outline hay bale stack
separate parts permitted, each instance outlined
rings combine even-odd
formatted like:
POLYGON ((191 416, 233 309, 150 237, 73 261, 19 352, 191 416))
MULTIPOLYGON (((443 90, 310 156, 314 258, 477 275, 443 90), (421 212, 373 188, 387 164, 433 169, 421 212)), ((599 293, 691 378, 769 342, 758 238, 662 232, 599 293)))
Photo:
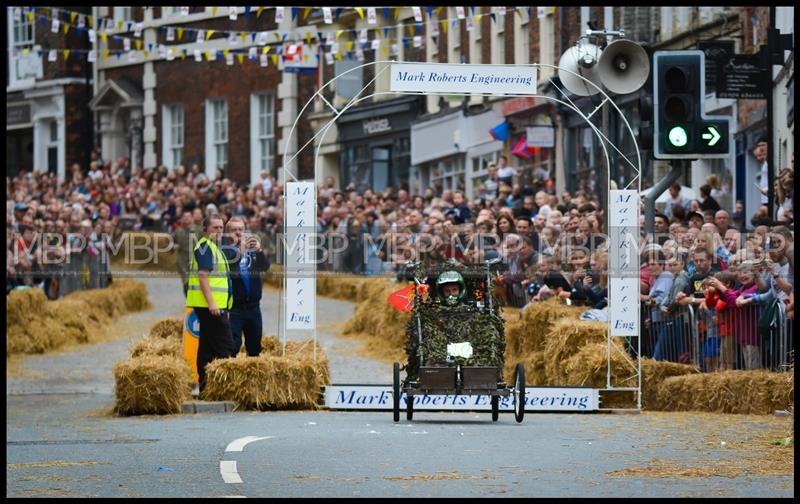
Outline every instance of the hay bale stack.
POLYGON ((120 313, 128 313, 138 311, 143 311, 152 307, 148 299, 147 288, 143 283, 133 279, 116 279, 110 286, 111 292, 115 298, 119 301, 118 305, 122 307, 123 311, 120 313))
POLYGON ((47 297, 41 289, 29 288, 31 289, 14 289, 6 297, 7 329, 17 326, 23 326, 35 320, 36 316, 44 312, 48 301, 47 297))
MULTIPOLYGON (((563 370, 562 379, 557 383, 561 385, 590 386, 596 388, 605 388, 607 382, 608 356, 608 343, 592 342, 581 347, 577 352, 562 363, 561 369, 563 370)), ((633 387, 637 385, 635 378, 637 372, 636 364, 619 341, 616 339, 612 341, 611 356, 611 385, 617 387, 633 387)))
POLYGON ((581 310, 580 308, 564 305, 557 300, 553 299, 529 305, 518 316, 516 311, 502 313, 505 321, 505 333, 506 347, 505 358, 507 362, 514 362, 529 359, 532 352, 544 351, 548 333, 553 327, 555 323, 561 320, 568 320, 577 321, 581 310))
POLYGON ((317 354, 317 358, 316 365, 314 365, 314 347, 312 344, 313 340, 287 340, 286 345, 285 356, 283 352, 283 345, 277 336, 268 336, 262 338, 262 347, 261 356, 265 355, 275 357, 285 357, 299 362, 305 365, 314 367, 317 374, 317 385, 321 387, 330 383, 330 375, 329 362, 325 353, 320 343, 316 342, 317 354))
POLYGON ((79 344, 103 340, 105 327, 114 317, 131 312, 144 310, 150 307, 145 286, 140 282, 129 279, 115 280, 110 288, 75 292, 56 301, 48 301, 39 288, 12 292, 8 297, 7 306, 7 354, 22 353, 43 353, 70 344, 79 344))
POLYGON ((181 342, 183 336, 184 322, 183 320, 176 318, 170 318, 156 322, 151 328, 149 334, 150 338, 163 339, 176 339, 181 342))
MULTIPOLYGON (((367 295, 366 286, 373 284, 385 284, 388 277, 363 277, 337 273, 323 272, 318 272, 316 279, 316 291, 317 295, 353 302, 359 302, 365 300, 367 295)), ((264 276, 264 283, 269 286, 280 289, 282 287, 283 269, 282 265, 274 265, 270 269, 264 276)))
POLYGON ((353 317, 346 323, 343 333, 347 335, 358 335, 366 339, 376 357, 382 357, 386 360, 391 360, 405 353, 406 325, 410 317, 409 313, 402 313, 390 306, 387 301, 390 294, 401 287, 397 285, 384 280, 379 282, 368 282, 362 291, 365 298, 356 307, 353 317))
POLYGON ((607 324, 602 322, 580 321, 564 319, 554 323, 551 330, 546 336, 544 347, 545 357, 545 370, 547 378, 550 383, 563 385, 572 380, 566 371, 565 367, 569 358, 578 353, 581 348, 590 343, 606 343, 607 324))
POLYGON ((151 332, 150 336, 134 344, 131 350, 131 357, 148 356, 170 356, 181 357, 183 350, 181 339, 169 337, 154 337, 151 332))
POLYGON ((692 365, 677 363, 666 361, 658 361, 648 358, 641 359, 642 385, 641 391, 642 395, 642 408, 655 411, 662 409, 663 405, 659 402, 658 393, 659 388, 664 380, 673 376, 679 376, 700 373, 699 369, 692 365))
POLYGON ((271 335, 262 337, 261 344, 261 353, 264 354, 277 355, 276 352, 280 352, 281 346, 280 340, 277 336, 271 335))
MULTIPOLYGON (((529 353, 526 357, 522 359, 510 360, 506 357, 503 370, 503 376, 507 383, 513 383, 517 363, 523 363, 525 370, 526 384, 533 386, 540 386, 548 384, 545 368, 545 353, 541 351, 529 353)), ((509 354, 506 351, 506 356, 509 354)))
POLYGON ((320 397, 319 375, 316 369, 305 362, 288 357, 277 357, 265 354, 258 357, 239 356, 234 358, 215 360, 206 366, 206 387, 203 397, 208 400, 232 400, 238 403, 240 408, 261 410, 275 408, 317 408, 320 397))
POLYGON ((172 414, 181 412, 182 403, 190 398, 193 384, 191 371, 187 363, 180 357, 144 355, 118 362, 114 368, 116 391, 115 413, 122 416, 149 414, 172 414))
POLYGON ((681 375, 666 378, 658 389, 658 401, 663 411, 704 411, 711 412, 766 415, 771 414, 776 410, 787 410, 793 406, 793 382, 786 377, 786 373, 777 373, 760 370, 747 371, 737 370, 712 373, 681 375))
POLYGON ((177 251, 174 245, 169 247, 171 238, 167 233, 132 231, 127 231, 122 237, 117 255, 111 255, 111 260, 115 267, 128 270, 163 271, 173 273, 177 276, 177 251), (154 254, 157 249, 158 255, 154 254))

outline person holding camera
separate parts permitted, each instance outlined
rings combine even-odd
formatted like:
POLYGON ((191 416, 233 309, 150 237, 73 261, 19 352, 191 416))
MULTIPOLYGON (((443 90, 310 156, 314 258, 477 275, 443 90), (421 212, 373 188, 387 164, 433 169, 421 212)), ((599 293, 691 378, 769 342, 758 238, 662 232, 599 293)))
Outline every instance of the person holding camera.
POLYGON ((230 266, 230 274, 232 283, 233 303, 230 314, 230 324, 234 347, 234 351, 238 353, 242 344, 242 333, 244 333, 245 346, 248 356, 253 357, 260 355, 263 324, 260 303, 262 295, 263 274, 270 268, 270 262, 257 236, 252 233, 245 233, 245 219, 239 216, 232 216, 227 223, 228 238, 222 248, 230 266))

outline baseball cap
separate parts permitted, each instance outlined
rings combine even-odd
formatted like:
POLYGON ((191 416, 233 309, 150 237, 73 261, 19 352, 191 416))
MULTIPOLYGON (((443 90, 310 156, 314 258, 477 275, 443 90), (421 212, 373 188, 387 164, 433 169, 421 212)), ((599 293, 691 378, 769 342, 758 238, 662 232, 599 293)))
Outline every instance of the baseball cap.
POLYGON ((28 206, 27 204, 21 202, 14 204, 14 211, 27 211, 29 207, 28 206))

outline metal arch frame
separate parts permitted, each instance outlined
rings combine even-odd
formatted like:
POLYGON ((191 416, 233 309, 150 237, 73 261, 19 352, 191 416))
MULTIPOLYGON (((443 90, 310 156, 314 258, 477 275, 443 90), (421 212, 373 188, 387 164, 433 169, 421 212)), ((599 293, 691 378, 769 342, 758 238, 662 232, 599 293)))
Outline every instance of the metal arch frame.
MULTIPOLYGON (((603 96, 603 99, 588 116, 576 106, 565 92, 550 77, 549 81, 566 101, 545 95, 521 93, 473 93, 439 92, 382 91, 365 96, 359 95, 393 64, 438 65, 445 65, 440 63, 416 62, 401 62, 390 60, 378 60, 360 65, 345 71, 328 81, 317 90, 298 113, 286 140, 287 146, 293 137, 299 121, 310 104, 318 97, 336 114, 316 133, 287 160, 288 151, 284 149, 282 165, 282 181, 285 189, 288 174, 294 181, 299 181, 289 168, 290 163, 294 163, 299 154, 312 142, 317 141, 314 158, 314 180, 319 179, 319 155, 324 137, 342 114, 357 104, 371 97, 390 94, 434 96, 523 96, 534 97, 561 104, 579 115, 591 127, 603 150, 606 161, 607 191, 610 191, 611 173, 611 162, 606 144, 610 145, 634 170, 635 176, 623 189, 636 189, 637 193, 641 193, 641 155, 635 135, 626 117, 606 92, 594 82, 573 71, 549 64, 503 65, 484 65, 487 66, 549 68, 577 76, 595 89, 603 96), (323 91, 340 77, 349 73, 368 66, 376 66, 380 64, 385 64, 364 87, 340 109, 336 109, 323 95, 323 91), (622 120, 634 145, 636 156, 636 165, 589 119, 607 103, 610 103, 622 120)), ((617 391, 635 391, 637 396, 637 410, 641 410, 641 325, 637 337, 639 341, 636 352, 636 373, 623 381, 636 380, 636 387, 615 387, 611 385, 611 366, 612 338, 619 338, 623 336, 611 336, 610 319, 608 323, 609 332, 607 338, 607 365, 606 388, 598 390, 617 391)), ((279 300, 279 315, 278 320, 279 330, 285 354, 286 330, 283 320, 287 279, 287 273, 284 269, 279 300)), ((316 363, 317 328, 315 323, 313 331, 314 359, 316 363)), ((640 299, 636 296, 636 313, 640 312, 640 299)), ((284 211, 284 231, 286 228, 287 217, 284 211)), ((638 210, 637 212, 637 231, 638 229, 638 210)))

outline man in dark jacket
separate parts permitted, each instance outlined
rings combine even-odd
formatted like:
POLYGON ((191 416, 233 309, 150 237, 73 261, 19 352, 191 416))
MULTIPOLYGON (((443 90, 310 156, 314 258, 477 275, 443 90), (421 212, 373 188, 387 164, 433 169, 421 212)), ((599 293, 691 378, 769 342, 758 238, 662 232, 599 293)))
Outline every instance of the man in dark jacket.
POLYGON ((228 240, 222 249, 229 263, 233 292, 233 303, 230 313, 230 324, 235 350, 237 354, 242 345, 242 332, 244 332, 245 345, 248 356, 254 357, 260 355, 263 323, 260 307, 262 294, 263 274, 270 268, 270 262, 257 236, 253 234, 245 234, 245 222, 242 217, 234 216, 227 223, 228 240))

